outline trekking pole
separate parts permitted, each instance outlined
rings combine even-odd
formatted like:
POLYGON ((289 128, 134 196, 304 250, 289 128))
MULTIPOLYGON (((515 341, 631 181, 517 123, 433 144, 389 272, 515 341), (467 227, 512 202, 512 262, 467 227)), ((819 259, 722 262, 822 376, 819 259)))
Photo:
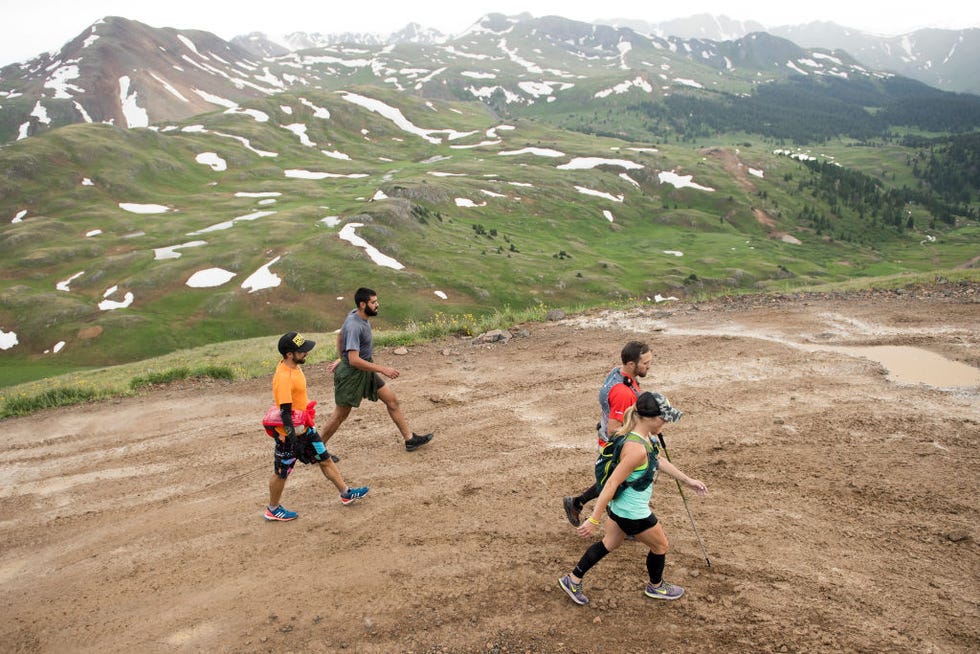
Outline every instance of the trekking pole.
MULTIPOLYGON (((697 528, 687 502, 686 498, 679 480, 675 479, 676 483, 689 517, 693 529, 705 559, 708 567, 711 567, 710 561, 706 552, 705 547, 697 528)), ((671 462, 666 446, 664 438, 661 433, 657 435, 668 462, 671 462)))

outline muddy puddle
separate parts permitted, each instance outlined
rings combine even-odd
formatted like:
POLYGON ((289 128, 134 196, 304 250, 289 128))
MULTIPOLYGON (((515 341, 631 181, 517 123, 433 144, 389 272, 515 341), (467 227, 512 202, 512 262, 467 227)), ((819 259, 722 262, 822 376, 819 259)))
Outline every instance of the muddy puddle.
POLYGON ((899 383, 913 384, 921 383, 941 388, 980 386, 980 370, 969 365, 950 360, 938 354, 919 348, 908 346, 801 346, 810 351, 829 351, 866 358, 880 363, 887 371, 889 380, 899 383))
MULTIPOLYGON (((911 346, 849 346, 798 342, 798 338, 781 333, 757 329, 733 323, 721 325, 714 329, 690 329, 651 319, 645 315, 616 317, 615 323, 617 327, 631 329, 641 333, 656 331, 678 336, 702 336, 761 339, 781 343, 787 346, 811 352, 828 351, 867 359, 880 363, 886 370, 889 381, 904 384, 924 384, 944 389, 963 388, 980 388, 980 368, 952 360, 927 350, 911 346)), ((575 321, 582 327, 595 327, 611 324, 609 315, 583 317, 575 321)), ((872 326, 854 321, 844 323, 864 334, 870 334, 876 331, 872 326)), ((891 330, 887 335, 896 336, 901 333, 897 330, 891 330)), ((921 335, 920 329, 915 335, 921 335)))
POLYGON ((701 330, 668 330, 672 334, 720 336, 769 340, 811 352, 828 351, 867 359, 880 363, 886 370, 889 381, 904 384, 925 384, 939 388, 980 388, 980 369, 942 356, 924 349, 910 346, 848 346, 799 343, 785 336, 730 327, 719 331, 701 330))

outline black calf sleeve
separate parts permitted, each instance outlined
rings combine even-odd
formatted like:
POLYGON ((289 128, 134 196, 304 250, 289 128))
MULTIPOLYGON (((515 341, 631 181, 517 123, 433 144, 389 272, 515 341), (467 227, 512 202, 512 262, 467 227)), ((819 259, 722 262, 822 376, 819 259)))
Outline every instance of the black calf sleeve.
POLYGON ((599 491, 594 483, 590 488, 585 491, 574 500, 577 506, 582 507, 588 502, 597 498, 599 494, 599 491))
POLYGON ((662 581, 665 564, 665 554, 656 554, 651 551, 647 553, 646 564, 650 581, 654 586, 659 585, 662 581))
POLYGON ((589 547, 576 566, 573 571, 573 575, 580 579, 597 563, 609 552, 601 540, 599 540, 589 547))

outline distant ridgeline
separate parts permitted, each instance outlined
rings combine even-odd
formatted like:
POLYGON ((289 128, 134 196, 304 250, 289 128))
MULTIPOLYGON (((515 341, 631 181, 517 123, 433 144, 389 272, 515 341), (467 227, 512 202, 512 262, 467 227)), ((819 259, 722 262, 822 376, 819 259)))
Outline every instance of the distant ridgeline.
MULTIPOLYGON (((978 119, 976 97, 940 92, 925 85, 961 77, 969 82, 945 89, 980 91, 980 29, 905 42, 894 65, 871 66, 851 55, 859 53, 879 60, 891 42, 882 38, 881 48, 870 47, 869 36, 850 30, 796 33, 809 47, 763 32, 746 32, 752 25, 732 26, 727 40, 684 37, 692 25, 676 25, 681 35, 667 36, 655 26, 648 32, 556 18, 490 14, 453 39, 414 25, 387 38, 356 35, 363 43, 340 42, 332 36, 293 34, 285 44, 257 34, 226 41, 209 32, 154 27, 115 16, 94 24, 58 50, 0 69, 0 142, 23 138, 58 126, 78 122, 106 122, 125 127, 144 127, 222 109, 282 92, 372 85, 437 99, 480 100, 502 115, 562 117, 564 128, 591 123, 594 131, 625 129, 628 135, 638 127, 611 123, 604 114, 612 107, 635 106, 658 124, 637 138, 700 137, 701 130, 740 131, 807 143, 840 135, 863 139, 879 137, 893 124, 935 132, 972 131, 978 119), (921 59, 929 73, 919 82, 889 73, 921 59), (940 48, 948 39, 950 47, 934 58, 914 48, 940 48), (845 47, 853 36, 854 51, 845 47)), ((701 34, 716 32, 718 23, 704 22, 701 34)))

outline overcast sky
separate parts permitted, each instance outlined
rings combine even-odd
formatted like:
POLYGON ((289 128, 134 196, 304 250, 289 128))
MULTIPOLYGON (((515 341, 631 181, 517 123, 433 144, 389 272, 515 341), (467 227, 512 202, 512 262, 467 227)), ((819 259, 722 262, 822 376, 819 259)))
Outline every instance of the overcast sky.
POLYGON ((468 0, 448 3, 431 0, 296 0, 278 3, 274 0, 164 0, 145 2, 137 0, 0 0, 0 65, 26 60, 46 51, 56 50, 102 17, 113 15, 137 20, 152 26, 208 30, 227 40, 256 30, 275 36, 296 31, 330 33, 350 31, 389 34, 412 21, 448 34, 460 33, 485 14, 495 12, 510 15, 527 12, 535 16, 558 15, 577 20, 631 18, 656 22, 703 13, 743 20, 754 20, 769 28, 820 20, 890 37, 925 27, 956 29, 980 26, 980 3, 957 0, 888 0, 814 0, 799 2, 791 0, 681 0, 671 3, 654 0, 468 0))

